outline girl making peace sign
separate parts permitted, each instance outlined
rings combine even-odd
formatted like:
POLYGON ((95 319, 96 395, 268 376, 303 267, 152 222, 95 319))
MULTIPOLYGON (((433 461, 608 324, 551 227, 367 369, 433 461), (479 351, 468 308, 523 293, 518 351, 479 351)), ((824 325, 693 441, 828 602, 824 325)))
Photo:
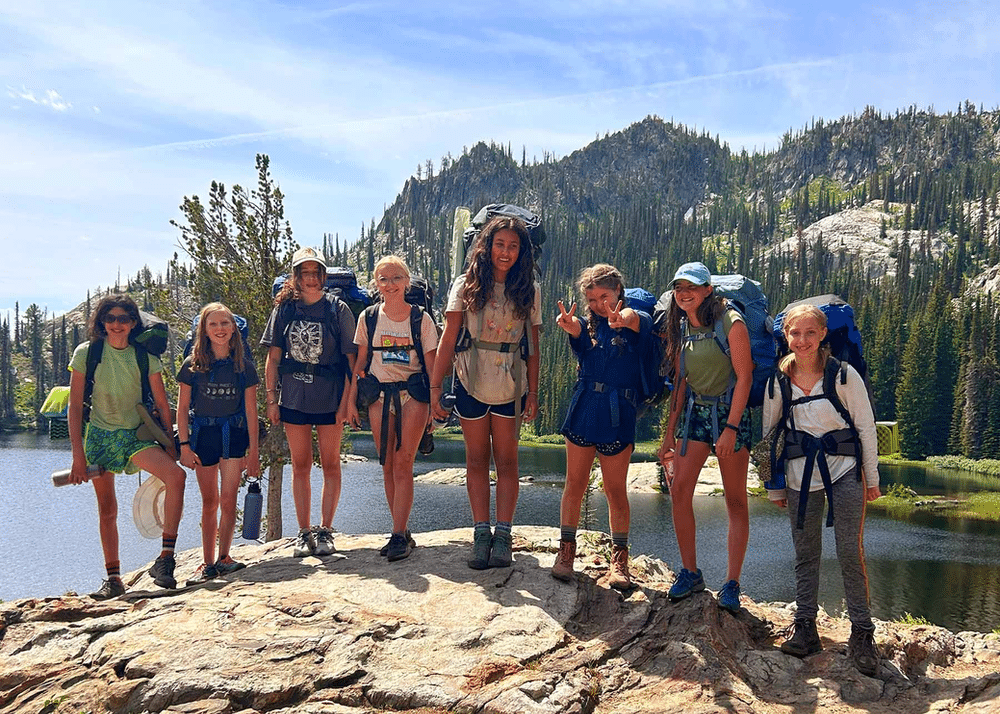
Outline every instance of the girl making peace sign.
POLYGON ((628 541, 630 514, 626 483, 629 461, 634 448, 638 395, 642 392, 640 358, 648 340, 653 339, 651 316, 624 306, 624 284, 620 272, 611 265, 598 264, 582 270, 577 285, 586 303, 583 315, 577 318, 575 302, 568 311, 560 300, 557 323, 569 336, 571 347, 579 361, 578 377, 567 415, 561 430, 566 440, 567 472, 560 512, 561 534, 559 552, 551 572, 554 577, 567 581, 572 578, 580 510, 595 455, 600 462, 603 485, 608 504, 613 547, 608 585, 623 591, 632 587, 628 564, 628 541))

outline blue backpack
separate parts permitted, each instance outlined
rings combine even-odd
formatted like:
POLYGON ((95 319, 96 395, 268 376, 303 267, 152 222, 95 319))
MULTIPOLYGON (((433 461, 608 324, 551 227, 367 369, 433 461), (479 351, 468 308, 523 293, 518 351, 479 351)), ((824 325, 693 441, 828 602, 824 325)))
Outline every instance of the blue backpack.
MULTIPOLYGON (((666 379, 662 367, 664 359, 663 341, 654 328, 644 354, 640 358, 640 371, 642 379, 642 393, 639 402, 639 413, 643 412, 650 407, 660 402, 666 392, 666 379)), ((652 318, 654 314, 657 300, 653 294, 642 288, 635 287, 625 289, 626 306, 638 311, 644 311, 652 318)))
MULTIPOLYGON (((249 329, 247 321, 243 316, 233 314, 234 321, 243 341, 245 354, 253 355, 249 344, 249 329)), ((187 358, 191 353, 193 349, 193 343, 197 334, 198 327, 200 320, 200 313, 192 319, 190 329, 187 334, 182 357, 187 358)))

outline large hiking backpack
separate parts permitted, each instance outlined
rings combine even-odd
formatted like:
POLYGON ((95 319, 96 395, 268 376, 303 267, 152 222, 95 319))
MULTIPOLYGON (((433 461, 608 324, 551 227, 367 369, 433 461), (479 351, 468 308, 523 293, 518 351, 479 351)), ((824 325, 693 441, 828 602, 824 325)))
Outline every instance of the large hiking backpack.
MULTIPOLYGON (((129 342, 134 346, 136 358, 141 377, 142 403, 152 412, 155 406, 149 382, 149 354, 160 357, 166 350, 169 338, 169 328, 167 323, 154 315, 140 310, 139 312, 141 328, 129 336, 129 342)), ((104 338, 91 343, 88 352, 86 365, 84 393, 82 398, 83 424, 89 422, 96 369, 102 359, 105 342, 104 338)))
MULTIPOLYGON (((736 309, 744 319, 749 335, 752 359, 754 364, 753 379, 747 406, 752 407, 760 406, 763 402, 765 388, 776 367, 776 355, 774 337, 774 323, 769 313, 769 301, 762 291, 758 282, 739 274, 727 275, 711 275, 711 283, 715 293, 726 300, 728 307, 736 309)), ((654 318, 654 329, 660 332, 664 329, 673 294, 673 290, 667 290, 660 297, 656 304, 654 318)), ((728 340, 720 318, 709 337, 714 339, 725 354, 730 355, 728 340)))
MULTIPOLYGON (((642 379, 642 392, 639 407, 639 413, 643 412, 660 401, 666 392, 666 379, 662 368, 664 356, 663 347, 663 341, 654 327, 644 353, 640 357, 640 372, 642 379)), ((634 287, 625 289, 626 307, 645 312, 652 318, 656 307, 656 299, 654 295, 643 288, 634 287)))
MULTIPOLYGON (((788 354, 790 349, 783 333, 783 323, 788 311, 797 306, 805 304, 813 305, 819 308, 827 318, 827 327, 828 333, 824 343, 829 345, 832 356, 842 363, 848 363, 857 370, 865 384, 873 410, 875 404, 868 376, 867 364, 863 356, 863 348, 861 334, 855 322, 853 308, 838 295, 827 294, 806 298, 790 303, 775 317, 773 330, 779 358, 788 354)), ((841 369, 840 384, 846 384, 846 370, 841 369)))
POLYGON ((470 227, 465 230, 464 237, 466 252, 470 249, 476 237, 485 225, 494 217, 501 216, 520 219, 526 226, 532 245, 537 249, 546 241, 546 234, 540 218, 529 210, 512 204, 494 203, 484 207, 472 218, 470 227))
MULTIPOLYGON (((324 289, 337 297, 347 304, 356 320, 364 309, 372 304, 372 299, 367 290, 358 285, 355 271, 349 267, 337 266, 327 267, 327 274, 324 289)), ((289 277, 288 273, 277 276, 274 280, 272 286, 272 297, 276 296, 281 288, 289 277)))

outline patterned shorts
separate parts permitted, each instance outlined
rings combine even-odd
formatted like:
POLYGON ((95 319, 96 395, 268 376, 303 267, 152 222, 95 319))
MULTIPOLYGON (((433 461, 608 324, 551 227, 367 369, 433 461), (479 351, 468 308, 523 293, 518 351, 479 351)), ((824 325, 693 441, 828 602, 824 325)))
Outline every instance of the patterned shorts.
MULTIPOLYGON (((675 435, 679 443, 684 437, 686 426, 688 440, 706 443, 714 447, 712 435, 712 407, 695 403, 693 407, 690 418, 690 423, 685 425, 682 418, 675 435)), ((734 453, 744 448, 750 448, 752 443, 751 424, 751 414, 748 407, 741 416, 734 447, 734 453)), ((728 407, 721 407, 719 417, 719 436, 722 434, 728 413, 728 407)))
POLYGON ((586 440, 567 430, 563 430, 562 434, 570 443, 583 448, 595 447, 596 451, 600 454, 606 456, 614 456, 622 452, 634 444, 618 441, 607 443, 597 443, 586 440))
POLYGON ((134 455, 149 448, 157 447, 156 442, 142 441, 136 437, 136 429, 104 430, 89 422, 86 431, 84 448, 88 464, 101 466, 112 473, 137 473, 140 469, 130 460, 134 455))

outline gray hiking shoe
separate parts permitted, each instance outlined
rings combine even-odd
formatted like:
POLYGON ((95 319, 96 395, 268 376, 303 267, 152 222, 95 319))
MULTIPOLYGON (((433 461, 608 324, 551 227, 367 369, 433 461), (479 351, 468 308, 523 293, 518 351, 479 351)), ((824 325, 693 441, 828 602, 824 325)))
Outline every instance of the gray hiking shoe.
POLYGON ((488 562, 488 567, 493 568, 510 567, 512 564, 512 535, 509 531, 497 530, 492 539, 490 555, 488 562))
POLYGON ((822 651, 822 646, 816 625, 815 619, 805 618, 796 618, 793 623, 794 631, 793 635, 780 645, 781 652, 800 658, 822 651))
POLYGON ((848 654, 858 671, 869 677, 875 677, 879 669, 880 657, 874 641, 874 626, 868 629, 852 623, 852 629, 848 645, 848 654))
POLYGON ((410 554, 412 550, 409 540, 402 534, 393 533, 388 544, 387 559, 391 562, 407 558, 410 554))
MULTIPOLYGON (((417 547, 417 545, 409 529, 408 528, 405 532, 406 539, 409 544, 411 550, 417 547)), ((391 536, 388 542, 380 548, 379 555, 382 557, 387 557, 391 540, 391 536)))
POLYGON ((330 555, 336 552, 332 530, 331 528, 321 526, 315 529, 315 547, 314 551, 315 555, 320 556, 330 555))
POLYGON ((468 566, 473 569, 482 570, 490 567, 490 558, 492 535, 489 529, 483 528, 483 529, 475 531, 472 549, 472 556, 468 561, 468 566))
POLYGON ((90 598, 100 601, 111 599, 125 594, 126 590, 124 585, 120 578, 113 577, 103 581, 101 588, 97 591, 89 595, 90 598))
POLYGON ((305 557, 311 555, 315 552, 316 545, 310 528, 302 528, 299 532, 294 545, 293 552, 293 557, 305 557))
POLYGON ((243 569, 247 566, 243 563, 233 560, 231 556, 228 554, 215 562, 215 567, 219 574, 224 575, 229 574, 243 569))
POLYGON ((173 556, 166 556, 162 557, 158 557, 148 572, 157 586, 168 589, 175 589, 177 585, 174 573, 176 563, 173 556))

